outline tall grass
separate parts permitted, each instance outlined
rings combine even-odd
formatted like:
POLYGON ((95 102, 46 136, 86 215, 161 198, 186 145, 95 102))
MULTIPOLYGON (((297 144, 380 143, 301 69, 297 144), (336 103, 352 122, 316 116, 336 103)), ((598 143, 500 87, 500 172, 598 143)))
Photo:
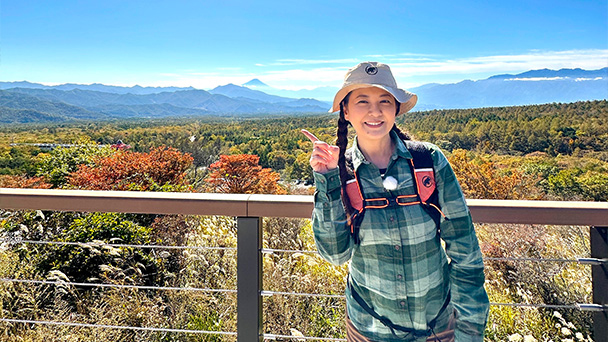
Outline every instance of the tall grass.
MULTIPOLYGON (((588 227, 528 225, 476 225, 481 247, 485 256, 491 258, 504 258, 508 260, 486 260, 486 288, 493 303, 517 303, 559 305, 570 305, 576 303, 590 303, 592 290, 590 266, 566 262, 528 261, 512 261, 507 258, 522 259, 566 259, 570 260, 589 255, 588 227)), ((517 308, 506 306, 492 306, 486 335, 488 340, 495 341, 526 339, 530 341, 567 341, 574 338, 579 341, 588 341, 592 330, 591 314, 574 309, 555 309, 529 307, 517 308)))

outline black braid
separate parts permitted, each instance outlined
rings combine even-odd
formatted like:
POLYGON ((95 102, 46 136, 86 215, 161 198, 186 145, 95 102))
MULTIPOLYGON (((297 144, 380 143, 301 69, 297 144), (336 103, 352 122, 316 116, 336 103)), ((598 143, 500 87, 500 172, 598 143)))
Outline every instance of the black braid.
POLYGON ((412 140, 409 134, 400 130, 396 124, 395 123, 392 129, 398 136, 401 140, 412 140))
POLYGON ((356 211, 351 204, 346 191, 346 187, 347 181, 353 178, 353 171, 347 167, 345 154, 348 143, 348 126, 349 124, 344 115, 344 103, 347 103, 350 92, 340 104, 340 116, 338 122, 336 144, 339 148, 339 156, 338 163, 342 192, 342 201, 345 208, 347 218, 349 225, 352 214, 356 211))
MULTIPOLYGON (((398 136, 401 140, 411 140, 411 138, 408 133, 401 131, 395 123, 392 129, 398 136)), ((401 104, 400 102, 396 101, 396 106, 397 104, 396 111, 396 116, 399 113, 401 104)))

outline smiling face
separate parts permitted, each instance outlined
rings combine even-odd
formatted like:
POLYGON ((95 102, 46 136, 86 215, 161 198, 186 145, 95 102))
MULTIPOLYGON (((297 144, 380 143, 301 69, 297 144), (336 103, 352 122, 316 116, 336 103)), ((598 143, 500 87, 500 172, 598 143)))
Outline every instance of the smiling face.
POLYGON ((378 143, 390 141, 390 132, 395 122, 397 106, 395 98, 388 92, 382 89, 374 87, 356 89, 351 92, 347 103, 344 108, 344 115, 346 120, 350 122, 357 134, 358 144, 378 143))

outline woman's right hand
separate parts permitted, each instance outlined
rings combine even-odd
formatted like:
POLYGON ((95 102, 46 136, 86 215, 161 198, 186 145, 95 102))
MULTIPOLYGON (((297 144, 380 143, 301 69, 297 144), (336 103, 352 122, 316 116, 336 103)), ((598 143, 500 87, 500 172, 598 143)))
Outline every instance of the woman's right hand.
POLYGON ((326 173, 331 170, 337 168, 338 164, 339 154, 339 147, 334 145, 330 145, 324 142, 319 140, 315 135, 304 129, 300 131, 309 138, 313 144, 313 149, 310 160, 310 164, 312 168, 315 172, 322 173, 326 173))

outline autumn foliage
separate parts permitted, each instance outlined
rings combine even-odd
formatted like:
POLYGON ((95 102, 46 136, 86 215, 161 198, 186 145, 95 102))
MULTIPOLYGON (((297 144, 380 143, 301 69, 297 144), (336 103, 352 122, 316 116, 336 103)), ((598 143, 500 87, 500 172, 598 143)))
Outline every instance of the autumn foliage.
POLYGON ((43 177, 30 177, 18 175, 0 175, 0 188, 28 188, 47 189, 52 187, 52 184, 47 183, 43 177))
POLYGON ((285 194, 286 192, 278 183, 280 177, 279 173, 275 172, 268 168, 262 168, 259 164, 259 157, 255 155, 240 154, 238 155, 221 155, 220 160, 210 165, 210 174, 205 180, 210 186, 210 192, 229 193, 240 193, 251 194, 255 193, 262 194, 285 194))
POLYGON ((80 189, 95 190, 158 190, 158 187, 165 185, 186 185, 185 172, 192 163, 192 157, 188 154, 184 154, 173 148, 159 147, 147 153, 139 153, 120 150, 110 156, 97 158, 92 165, 80 165, 77 171, 69 175, 69 184, 80 189))
POLYGON ((538 181, 537 176, 527 175, 516 169, 507 170, 492 162, 479 157, 475 159, 468 156, 466 150, 454 150, 449 161, 466 196, 470 198, 487 199, 540 199, 542 196, 536 187, 538 181))

